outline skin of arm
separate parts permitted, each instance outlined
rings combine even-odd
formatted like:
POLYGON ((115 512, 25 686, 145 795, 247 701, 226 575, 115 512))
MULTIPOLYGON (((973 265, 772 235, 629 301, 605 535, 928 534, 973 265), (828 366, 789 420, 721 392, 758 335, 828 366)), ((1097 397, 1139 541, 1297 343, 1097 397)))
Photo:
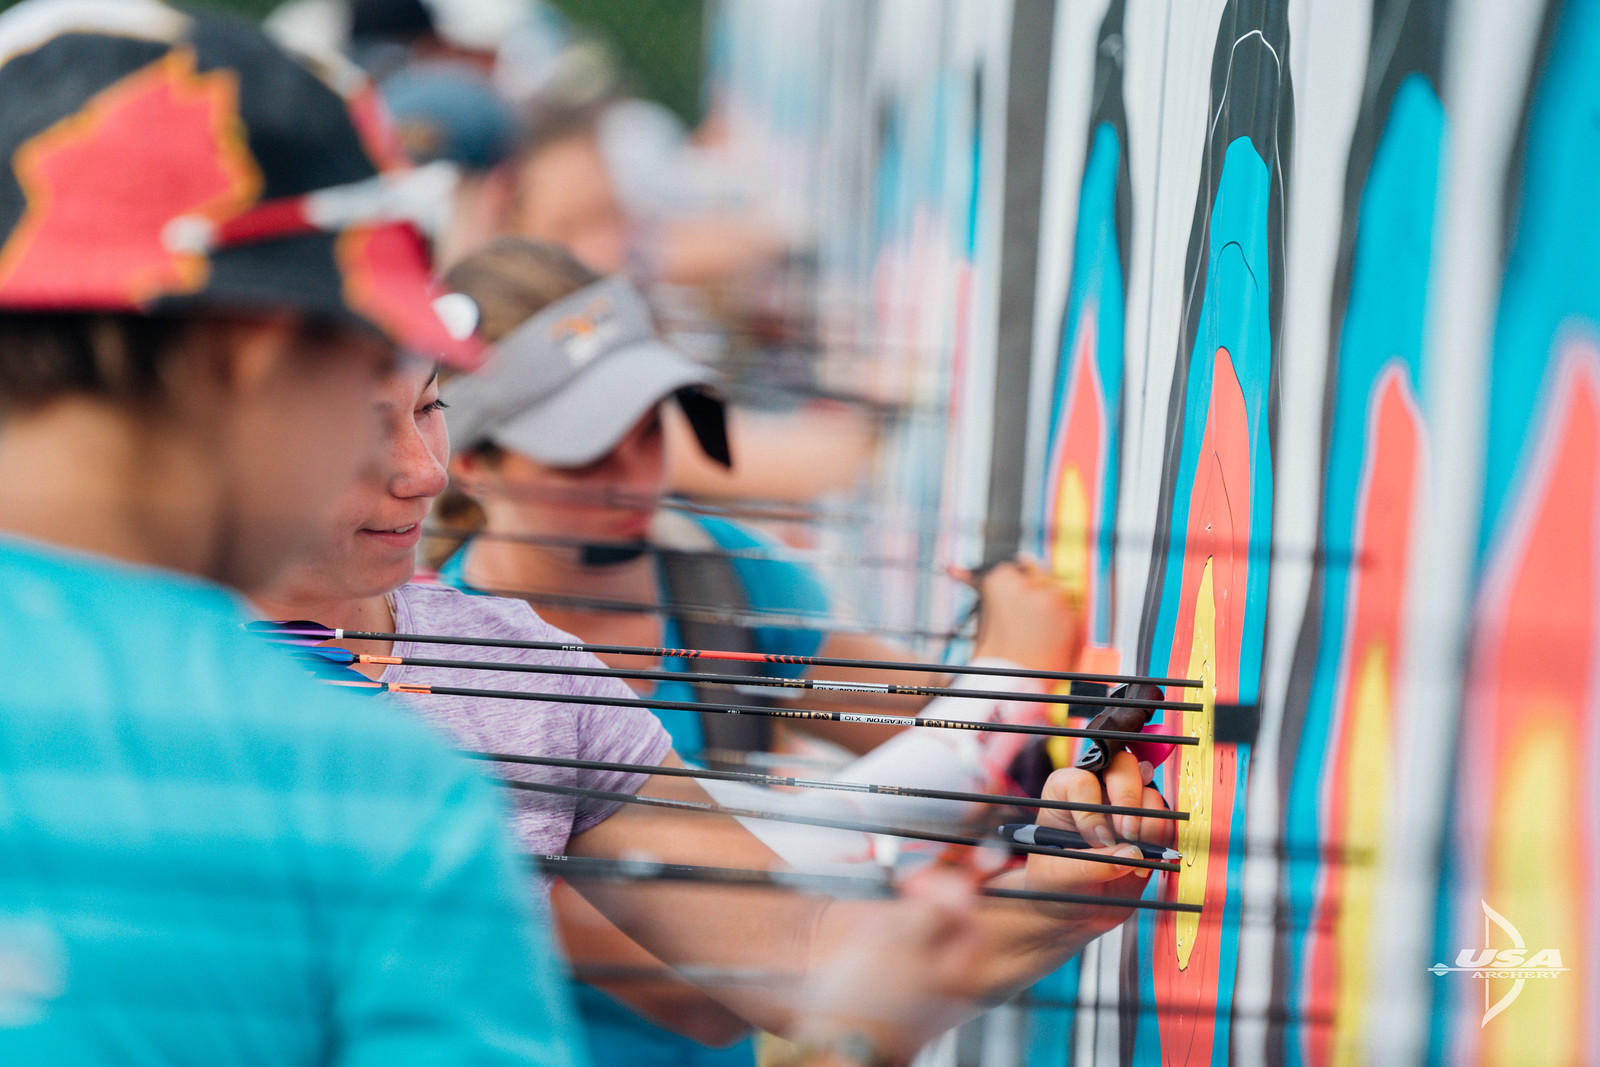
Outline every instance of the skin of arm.
POLYGON ((550 896, 553 917, 568 959, 578 966, 625 969, 643 976, 609 980, 588 977, 583 980, 626 1004, 657 1025, 706 1045, 721 1048, 732 1044, 751 1030, 749 1024, 696 986, 672 974, 660 960, 624 934, 568 883, 557 881, 550 896))
POLYGON ((906 881, 902 899, 894 914, 858 924, 849 939, 808 974, 798 994, 797 1038, 809 1053, 797 1061, 809 1067, 860 1067, 864 1063, 903 1062, 963 1015, 963 1005, 946 1000, 941 991, 960 983, 956 977, 970 970, 987 950, 973 884, 955 871, 934 868, 906 881))
MULTIPOLYGON (((830 901, 767 891, 666 883, 609 884, 596 882, 581 887, 585 897, 627 934, 668 964, 755 968, 794 976, 809 972, 813 961, 838 953, 862 923, 897 906, 894 902, 830 901)), ((973 1014, 1041 976, 1127 917, 1127 909, 1036 904, 984 899, 975 912, 986 949, 975 965, 950 978, 950 988, 935 992, 973 1014)), ((575 855, 618 858, 646 853, 663 861, 735 867, 778 868, 778 858, 735 820, 718 816, 629 806, 572 840, 568 850, 575 855)), ((1097 892, 1120 897, 1138 896, 1145 883, 1131 868, 1036 856, 1025 867, 1001 877, 996 884, 1054 892, 1097 892)), ((1130 755, 1107 769, 1105 786, 1090 773, 1068 769, 1055 773, 1047 785, 1044 796, 1059 799, 1113 798, 1113 802, 1160 805, 1159 795, 1145 786, 1130 755)), ((797 1019, 792 989, 779 984, 752 983, 709 991, 744 1019, 778 1033, 791 1032, 797 1019)), ((710 798, 690 780, 653 779, 640 794, 706 802, 710 798)), ((1074 822, 1069 812, 1040 813, 1044 823, 1094 834, 1104 821, 1074 822)), ((1165 843, 1171 824, 1161 823, 1147 840, 1165 843)), ((1136 857, 1135 848, 1102 849, 1136 857)))

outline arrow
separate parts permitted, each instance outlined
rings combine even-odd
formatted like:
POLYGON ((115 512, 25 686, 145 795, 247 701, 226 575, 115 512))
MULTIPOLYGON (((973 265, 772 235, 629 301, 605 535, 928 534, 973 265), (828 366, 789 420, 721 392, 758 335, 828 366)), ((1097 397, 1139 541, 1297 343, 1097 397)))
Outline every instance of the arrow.
MULTIPOLYGON (((899 895, 892 883, 877 879, 736 868, 709 867, 644 860, 626 860, 533 853, 526 858, 535 871, 570 880, 655 881, 707 883, 749 888, 772 888, 858 899, 886 899, 899 895)), ((978 894, 991 898, 1162 911, 1200 913, 1202 905, 1177 902, 985 887, 978 894)))
POLYGON ((526 858, 536 871, 569 880, 672 881, 721 884, 742 887, 776 888, 853 899, 885 899, 897 896, 893 884, 883 879, 795 872, 688 865, 636 858, 616 859, 549 854, 530 854, 526 858))
POLYGON ((1146 709, 1203 710, 1200 703, 1169 703, 1160 698, 1159 690, 1153 699, 1087 695, 1023 693, 881 683, 862 683, 809 679, 709 674, 686 675, 682 672, 557 664, 475 661, 374 655, 350 652, 343 649, 318 647, 296 650, 297 657, 317 656, 342 665, 396 665, 467 670, 625 678, 660 681, 691 680, 697 685, 706 683, 733 686, 756 686, 831 692, 855 692, 934 697, 940 696, 1033 703, 1078 704, 1146 709))
MULTIPOLYGON (((989 517, 949 515, 934 507, 902 502, 893 511, 903 521, 921 521, 945 531, 1018 541, 1063 538, 1097 540, 1108 539, 1120 549, 1169 551, 1176 546, 1186 556, 1202 556, 1226 549, 1236 558, 1245 557, 1254 560, 1306 560, 1328 566, 1366 567, 1366 557, 1347 546, 1291 545, 1247 540, 1213 541, 1208 538, 1203 545, 1189 546, 1194 537, 1075 524, 994 519, 989 517)), ((811 503, 743 497, 689 498, 605 489, 528 488, 513 493, 509 498, 538 504, 565 503, 635 510, 665 510, 744 521, 854 527, 864 532, 876 531, 883 512, 855 506, 822 506, 811 503)))
POLYGON ((916 788, 855 782, 767 775, 751 772, 706 770, 698 768, 609 762, 562 757, 467 751, 463 755, 484 761, 707 780, 743 782, 756 785, 805 788, 1056 810, 1091 812, 1110 815, 1127 815, 1186 822, 1189 814, 1167 810, 989 794, 916 788))
MULTIPOLYGON (((401 683, 386 683, 367 679, 343 666, 333 665, 342 675, 324 680, 337 686, 420 695, 442 695, 633 708, 649 710, 680 710, 712 714, 750 715, 763 717, 882 725, 1091 738, 1124 741, 1147 741, 1155 735, 1112 730, 1085 729, 1012 723, 962 721, 925 716, 886 715, 747 705, 609 697, 594 695, 486 689, 401 683)), ((1198 737, 1159 734, 1161 744, 1199 744, 1198 737)))
POLYGON ((429 635, 345 630, 307 620, 287 621, 252 621, 245 628, 280 643, 308 646, 331 640, 364 640, 514 648, 549 651, 584 652, 599 655, 632 655, 659 658, 702 659, 844 668, 1043 679, 1054 681, 1081 681, 1112 684, 1145 684, 1199 689, 1203 684, 1200 680, 1076 672, 1064 672, 976 665, 956 666, 923 662, 866 660, 833 657, 783 655, 779 654, 568 642, 514 640, 501 638, 429 635))
POLYGON ((731 807, 698 801, 682 800, 513 779, 495 779, 500 785, 512 789, 657 808, 788 823, 978 848, 999 845, 1009 851, 1177 873, 1180 869, 1177 863, 1026 844, 936 831, 806 815, 731 807))

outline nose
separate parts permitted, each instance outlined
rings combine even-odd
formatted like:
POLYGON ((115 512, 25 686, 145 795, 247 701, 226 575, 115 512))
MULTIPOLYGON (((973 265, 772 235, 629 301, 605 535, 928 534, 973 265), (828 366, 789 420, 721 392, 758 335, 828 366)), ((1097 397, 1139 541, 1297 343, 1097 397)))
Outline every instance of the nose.
POLYGON ((412 499, 439 496, 448 485, 448 475, 442 458, 434 450, 412 418, 398 418, 391 441, 389 464, 388 491, 397 498, 412 499))

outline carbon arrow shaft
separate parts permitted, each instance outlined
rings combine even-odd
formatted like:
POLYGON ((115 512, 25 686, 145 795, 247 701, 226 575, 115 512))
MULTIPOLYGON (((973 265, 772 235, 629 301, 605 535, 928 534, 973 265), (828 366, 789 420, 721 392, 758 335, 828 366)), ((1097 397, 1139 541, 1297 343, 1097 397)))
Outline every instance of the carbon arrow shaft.
POLYGON ((568 879, 678 881, 748 887, 775 888, 849 898, 886 899, 897 895, 891 882, 881 879, 796 872, 689 865, 645 859, 613 859, 552 854, 529 854, 527 859, 538 872, 568 879))
POLYGON ((631 773, 702 780, 733 781, 766 786, 805 788, 1033 808, 1131 816, 1187 822, 1188 813, 1138 807, 907 787, 855 782, 768 775, 753 772, 721 771, 689 767, 657 766, 559 757, 468 751, 463 755, 483 761, 580 769, 614 773, 631 773))
MULTIPOLYGON (((978 848, 995 845, 995 840, 939 831, 890 826, 856 821, 732 807, 701 802, 512 779, 495 779, 502 785, 512 789, 666 809, 788 823, 978 848)), ((1100 854, 1093 852, 1035 846, 1017 842, 1005 842, 1004 847, 1010 851, 1177 873, 1180 868, 1176 863, 1100 854)))
POLYGON ((803 709, 614 697, 594 695, 519 691, 372 681, 352 679, 336 681, 324 680, 325 684, 419 695, 444 695, 554 703, 566 703, 660 710, 681 710, 699 713, 745 715, 784 719, 854 723, 896 726, 1015 733, 1125 741, 1155 741, 1165 744, 1198 745, 1198 737, 1123 731, 994 722, 972 722, 923 716, 889 715, 803 709))
MULTIPOLYGON (((771 888, 859 899, 887 899, 899 895, 893 884, 875 879, 781 871, 714 867, 641 860, 617 860, 549 854, 529 854, 526 859, 536 871, 570 880, 661 881, 714 884, 754 888, 771 888)), ((1129 909, 1198 913, 1202 911, 1202 905, 1170 901, 984 887, 978 891, 983 897, 1092 906, 1124 907, 1129 909)), ((660 974, 674 973, 664 969, 660 974)))
POLYGON ((587 653, 601 655, 631 655, 658 658, 700 659, 842 668, 1043 679, 1053 681, 1080 681, 1110 684, 1150 684, 1167 687, 1200 688, 1204 684, 1196 679, 1037 670, 1028 668, 975 665, 956 666, 912 661, 891 661, 714 650, 473 637, 348 630, 299 620, 295 622, 251 622, 246 629, 279 640, 299 638, 304 641, 357 640, 440 644, 470 647, 498 647, 587 653))
POLYGON ((659 681, 687 681, 734 686, 774 687, 808 691, 872 693, 930 697, 946 696, 970 699, 1073 705, 1112 706, 1189 711, 1203 710, 1203 704, 1146 699, 1048 693, 1042 694, 883 683, 864 683, 811 679, 693 673, 674 671, 582 666, 563 664, 540 664, 458 660, 405 656, 385 656, 348 652, 338 649, 316 649, 317 654, 342 653, 353 663, 377 665, 402 665, 432 668, 599 677, 612 677, 659 681))

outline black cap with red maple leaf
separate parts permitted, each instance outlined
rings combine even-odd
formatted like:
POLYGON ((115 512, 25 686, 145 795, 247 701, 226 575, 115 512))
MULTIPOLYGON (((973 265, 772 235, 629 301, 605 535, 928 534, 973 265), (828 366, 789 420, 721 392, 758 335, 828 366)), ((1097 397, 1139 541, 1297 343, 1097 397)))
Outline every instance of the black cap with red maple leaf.
POLYGON ((374 89, 355 69, 333 60, 292 59, 252 27, 229 19, 177 11, 151 0, 28 0, 0 17, 0 154, 10 165, 0 167, 0 309, 183 312, 211 309, 291 309, 315 318, 362 323, 407 347, 464 367, 476 363, 482 348, 471 334, 476 312, 467 297, 444 295, 434 284, 416 217, 448 193, 437 173, 408 167, 374 89))

